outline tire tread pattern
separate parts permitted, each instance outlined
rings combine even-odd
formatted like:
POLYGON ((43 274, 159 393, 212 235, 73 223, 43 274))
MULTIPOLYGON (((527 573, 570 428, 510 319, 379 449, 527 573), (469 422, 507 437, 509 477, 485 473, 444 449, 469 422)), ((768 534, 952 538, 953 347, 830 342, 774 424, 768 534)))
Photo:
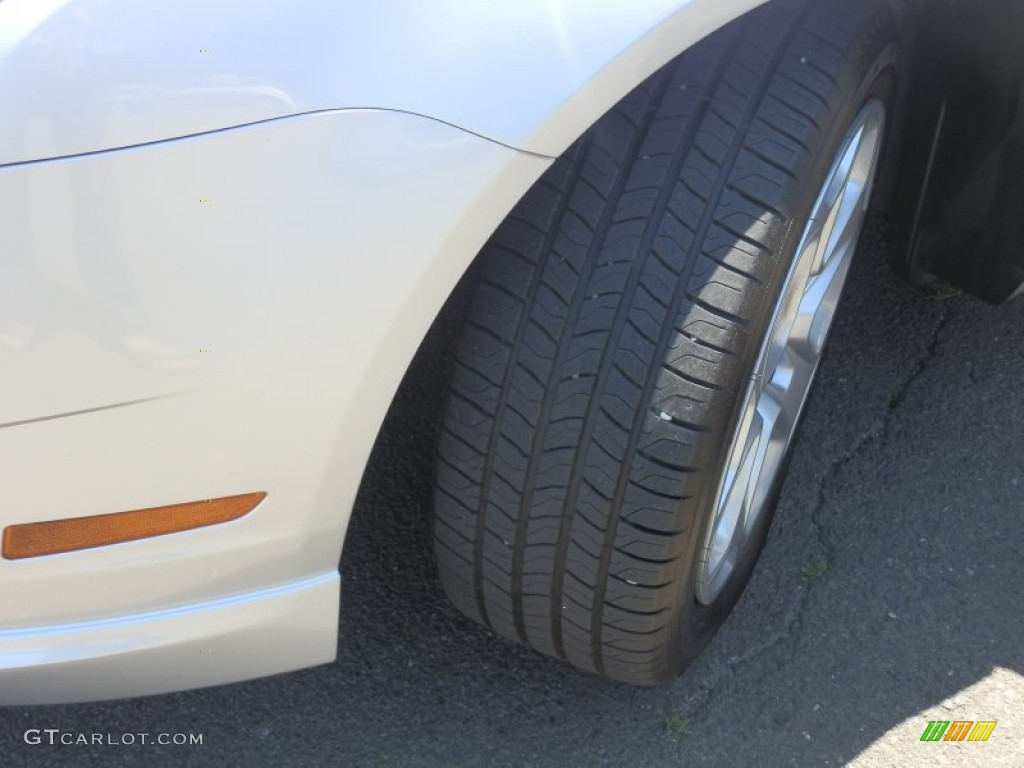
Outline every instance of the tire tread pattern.
POLYGON ((793 200, 842 95, 841 81, 883 15, 879 3, 778 1, 741 19, 688 51, 628 95, 552 166, 492 237, 479 260, 479 287, 461 341, 439 445, 435 534, 442 584, 458 608, 497 633, 590 671, 632 683, 659 683, 679 671, 667 650, 677 615, 683 557, 699 523, 696 490, 714 470, 698 461, 701 441, 722 438, 720 414, 736 396, 744 354, 753 342, 750 326, 778 267, 783 236, 794 217, 793 200))

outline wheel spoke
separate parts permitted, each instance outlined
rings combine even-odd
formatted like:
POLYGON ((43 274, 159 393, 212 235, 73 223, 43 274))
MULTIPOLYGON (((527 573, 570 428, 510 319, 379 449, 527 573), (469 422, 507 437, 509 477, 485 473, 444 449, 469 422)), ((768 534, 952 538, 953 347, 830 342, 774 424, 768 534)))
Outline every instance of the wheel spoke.
POLYGON ((836 258, 827 261, 822 272, 809 279, 801 300, 788 343, 789 348, 807 362, 815 365, 823 350, 825 338, 830 327, 849 268, 849 260, 836 258))
POLYGON ((741 451, 738 461, 730 467, 723 494, 723 506, 721 518, 711 542, 711 551, 713 556, 720 560, 726 557, 735 538, 736 527, 747 517, 745 509, 747 488, 750 484, 750 473, 754 467, 752 457, 756 455, 763 431, 760 414, 757 409, 758 397, 749 397, 744 410, 743 423, 740 432, 746 435, 736 442, 741 451))
POLYGON ((862 226, 864 213, 862 206, 865 188, 863 184, 851 182, 837 202, 834 212, 829 212, 833 225, 829 235, 824 253, 826 262, 846 257, 859 235, 862 226))
POLYGON ((756 511, 760 503, 759 492, 762 486, 762 475, 771 470, 767 463, 768 455, 774 451, 780 427, 784 422, 785 411, 781 403, 767 393, 759 399, 757 408, 762 428, 759 442, 749 472, 750 481, 744 496, 744 511, 743 529, 745 533, 756 516, 756 511))

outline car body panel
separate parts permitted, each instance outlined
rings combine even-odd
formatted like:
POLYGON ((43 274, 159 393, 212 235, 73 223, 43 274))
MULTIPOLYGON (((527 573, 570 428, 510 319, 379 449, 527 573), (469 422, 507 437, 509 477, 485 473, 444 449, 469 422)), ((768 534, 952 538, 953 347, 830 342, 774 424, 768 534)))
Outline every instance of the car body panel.
POLYGON ((186 607, 119 618, 22 630, 0 630, 3 691, 0 701, 33 704, 92 700, 139 695, 232 682, 252 676, 254 669, 263 674, 288 671, 332 660, 335 656, 340 582, 337 570, 305 581, 186 607))
POLYGON ((432 117, 511 146, 541 154, 556 156, 621 97, 682 50, 764 0, 646 0, 640 4, 610 0, 525 0, 513 3, 471 3, 459 0, 359 3, 266 0, 209 3, 204 0, 140 3, 135 0, 6 0, 0 6, 0 164, 67 156, 190 135, 280 117, 337 108, 394 109, 432 117))
MULTIPOLYGON (((136 671, 91 690, 70 674, 48 685, 47 700, 127 695, 201 684, 183 665, 187 649, 217 648, 217 637, 186 626, 194 606, 197 625, 224 626, 227 646, 240 641, 212 612, 240 610, 230 599, 336 574, 347 519, 377 430, 413 354, 454 283, 511 206, 551 163, 432 120, 393 111, 343 110, 274 120, 251 126, 133 148, 0 168, 0 209, 10 214, 0 232, 4 277, 0 285, 0 526, 109 513, 259 491, 269 494, 251 513, 231 523, 84 551, 0 562, 0 704, 38 699, 24 664, 25 638, 37 635, 40 670, 62 662, 70 624, 85 626, 81 640, 89 647, 95 622, 106 622, 94 649, 97 664, 112 652, 114 627, 122 623, 128 636, 154 612, 175 611, 180 644, 165 647, 150 675, 136 671)), ((263 611, 248 662, 237 660, 211 684, 327 661, 322 642, 298 642, 271 664, 269 638, 286 631, 309 600, 263 611)), ((316 617, 304 613, 300 622, 336 637, 337 588, 324 588, 316 617)))

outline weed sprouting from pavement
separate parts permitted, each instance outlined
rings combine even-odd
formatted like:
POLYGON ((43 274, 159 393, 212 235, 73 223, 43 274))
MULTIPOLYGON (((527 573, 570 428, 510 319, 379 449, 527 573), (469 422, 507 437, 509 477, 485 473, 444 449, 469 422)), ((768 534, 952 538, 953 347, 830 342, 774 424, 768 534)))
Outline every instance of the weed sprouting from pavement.
POLYGON ((806 562, 800 569, 801 574, 805 579, 810 580, 819 578, 829 573, 830 567, 826 561, 822 560, 815 560, 806 562))
POLYGON ((666 734, 675 738, 681 738, 690 734, 692 730, 692 724, 690 720, 678 710, 674 709, 666 713, 662 714, 661 718, 666 734))

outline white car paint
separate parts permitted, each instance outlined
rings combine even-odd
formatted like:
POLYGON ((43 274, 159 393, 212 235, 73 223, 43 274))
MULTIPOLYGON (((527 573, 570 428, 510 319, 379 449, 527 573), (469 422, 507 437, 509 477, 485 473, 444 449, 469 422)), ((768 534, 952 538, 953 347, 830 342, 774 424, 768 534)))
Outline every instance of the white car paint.
POLYGON ((558 155, 620 97, 681 51, 764 0, 521 0, 514 2, 468 2, 464 0, 378 0, 374 2, 332 2, 328 0, 170 1, 106 0, 3 0, 0 5, 0 164, 123 147, 294 114, 334 108, 388 108, 429 116, 509 145, 542 154, 558 155))
POLYGON ((0 562, 0 704, 71 701, 153 693, 238 680, 331 661, 337 637, 338 561, 352 504, 374 439, 399 382, 433 318, 486 238, 560 150, 621 95, 699 36, 755 3, 749 0, 631 3, 574 1, 508 4, 432 3, 378 3, 137 4, 118 0, 3 0, 0 11, 0 212, 0 527, 262 491, 269 495, 252 513, 232 523, 78 552, 0 562), (216 66, 170 55, 187 41, 190 56, 210 46, 216 66))
POLYGON ((0 288, 0 526, 82 516, 258 491, 269 495, 252 513, 231 523, 114 546, 0 563, 0 702, 71 700, 161 691, 198 683, 185 651, 231 659, 211 683, 331 660, 337 628, 337 586, 327 589, 318 579, 335 579, 346 522, 368 453, 398 381, 449 288, 499 220, 550 161, 509 149, 435 121, 394 112, 338 111, 283 119, 142 148, 0 169, 0 210, 15 212, 1 234, 5 276, 0 288), (180 610, 230 598, 238 620, 262 624, 248 652, 202 609, 190 621, 180 610), (118 654, 139 654, 156 644, 167 651, 137 674, 102 677, 79 671, 118 654), (319 593, 318 610, 301 588, 264 600, 259 593, 302 582, 319 593), (179 610, 178 620, 143 629, 148 613, 179 610), (67 655, 74 631, 82 634, 77 662, 67 655), (133 404, 58 418, 50 417, 118 403, 133 404), (24 649, 34 647, 34 670, 26 671, 24 649), (313 635, 295 643, 296 622, 313 635))

